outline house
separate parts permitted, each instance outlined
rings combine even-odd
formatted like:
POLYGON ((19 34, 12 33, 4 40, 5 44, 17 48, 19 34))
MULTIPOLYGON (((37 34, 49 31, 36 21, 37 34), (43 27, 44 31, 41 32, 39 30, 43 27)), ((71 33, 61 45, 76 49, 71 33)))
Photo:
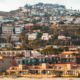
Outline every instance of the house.
POLYGON ((42 38, 41 36, 41 40, 48 40, 52 37, 47 33, 43 33, 42 38))
POLYGON ((37 39, 37 33, 28 33, 28 40, 33 40, 37 39))
POLYGON ((61 63, 68 63, 72 64, 77 62, 77 57, 79 54, 79 52, 77 51, 65 51, 63 52, 59 55, 61 60, 61 63))
POLYGON ((60 40, 65 40, 67 38, 65 36, 61 35, 59 35, 58 38, 60 40))
POLYGON ((78 48, 74 46, 70 46, 69 49, 69 51, 77 51, 78 49, 78 48))
POLYGON ((5 34, 13 34, 13 28, 15 27, 11 26, 2 26, 2 33, 5 34))
POLYGON ((25 51, 27 50, 6 50, 4 51, 0 51, 0 56, 13 57, 18 57, 18 55, 23 55, 24 56, 29 54, 25 51))
POLYGON ((7 48, 11 48, 12 46, 12 44, 10 43, 0 43, 0 46, 1 50, 6 50, 7 48))
POLYGON ((65 19, 65 21, 66 19, 65 24, 69 24, 73 22, 74 21, 74 17, 66 16, 65 19))
POLYGON ((14 42, 14 47, 12 48, 19 50, 17 49, 22 49, 23 47, 22 43, 20 42, 14 42))
POLYGON ((80 18, 76 18, 74 22, 74 24, 80 24, 80 18))
POLYGON ((69 64, 54 64, 53 68, 55 69, 53 70, 60 71, 64 71, 71 70, 71 65, 69 64))
POLYGON ((0 48, 3 48, 7 45, 5 43, 0 43, 0 48))
MULTIPOLYGON (((60 76, 64 77, 75 76, 75 77, 78 76, 78 72, 74 67, 73 69, 74 65, 77 66, 78 65, 72 64, 55 64, 53 67, 53 68, 58 76, 62 75, 60 76)), ((76 67, 76 68, 77 68, 78 67, 76 67)))
POLYGON ((15 29, 15 34, 20 34, 21 33, 23 28, 20 26, 16 26, 15 29))
POLYGON ((27 31, 31 30, 34 25, 31 23, 26 24, 24 25, 25 31, 27 31))
POLYGON ((31 53, 32 56, 35 57, 41 56, 41 53, 35 50, 32 50, 31 53))
POLYGON ((11 41, 19 41, 19 35, 17 34, 12 34, 11 37, 11 41))
POLYGON ((37 61, 37 57, 41 56, 41 55, 38 51, 34 50, 36 51, 33 50, 29 51, 31 50, 27 50, 24 55, 24 57, 15 57, 15 58, 17 65, 21 65, 19 64, 25 65, 38 64, 36 63, 37 61))
POLYGON ((25 58, 17 57, 15 59, 17 65, 22 65, 23 63, 23 59, 25 58))
POLYGON ((38 56, 36 53, 36 56, 34 52, 34 55, 32 52, 28 54, 32 54, 32 56, 30 55, 27 57, 20 58, 16 58, 16 62, 19 66, 19 64, 26 65, 39 65, 43 63, 47 64, 48 63, 52 64, 56 64, 60 62, 59 60, 61 59, 57 56, 44 56, 39 53, 38 52, 38 56))

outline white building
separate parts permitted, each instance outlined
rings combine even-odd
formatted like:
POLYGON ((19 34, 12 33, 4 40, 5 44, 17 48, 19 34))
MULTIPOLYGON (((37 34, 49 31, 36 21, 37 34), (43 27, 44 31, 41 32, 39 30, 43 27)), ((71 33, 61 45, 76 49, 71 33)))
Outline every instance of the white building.
POLYGON ((76 18, 76 21, 75 19, 74 24, 80 24, 80 18, 76 18))
POLYGON ((74 17, 66 16, 65 19, 68 20, 64 23, 71 23, 73 21, 74 17))
POLYGON ((67 38, 65 36, 61 35, 59 35, 58 38, 60 40, 65 40, 67 38))
POLYGON ((7 45, 5 43, 0 43, 0 48, 3 48, 7 45))
POLYGON ((29 33, 28 36, 28 40, 35 40, 37 37, 37 33, 29 33))
POLYGON ((42 38, 41 36, 41 40, 48 40, 52 37, 47 33, 43 33, 42 38))
POLYGON ((15 32, 16 34, 20 34, 22 31, 22 27, 15 27, 15 32))
POLYGON ((12 34, 11 37, 11 41, 19 41, 19 35, 17 34, 12 34))
POLYGON ((2 29, 2 33, 8 34, 6 33, 12 34, 13 32, 13 28, 15 27, 11 26, 3 26, 2 29))

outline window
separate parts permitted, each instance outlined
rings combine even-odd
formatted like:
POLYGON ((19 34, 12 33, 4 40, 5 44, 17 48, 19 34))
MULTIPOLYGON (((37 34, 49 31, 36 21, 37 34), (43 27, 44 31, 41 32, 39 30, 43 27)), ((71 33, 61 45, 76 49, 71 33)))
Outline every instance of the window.
POLYGON ((18 61, 18 65, 19 64, 22 62, 18 61))
POLYGON ((68 58, 68 55, 66 55, 66 58, 68 58))
POLYGON ((25 60, 22 60, 22 64, 25 64, 25 60))

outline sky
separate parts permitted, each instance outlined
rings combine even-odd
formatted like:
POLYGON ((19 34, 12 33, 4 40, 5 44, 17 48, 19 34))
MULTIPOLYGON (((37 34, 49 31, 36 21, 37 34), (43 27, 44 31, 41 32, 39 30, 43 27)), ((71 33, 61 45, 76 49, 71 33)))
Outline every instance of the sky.
POLYGON ((29 4, 35 4, 39 2, 47 3, 60 4, 65 5, 69 10, 72 6, 72 9, 78 9, 76 10, 80 9, 80 0, 0 0, 0 11, 9 11, 17 9, 20 7, 23 7, 26 3, 29 4))

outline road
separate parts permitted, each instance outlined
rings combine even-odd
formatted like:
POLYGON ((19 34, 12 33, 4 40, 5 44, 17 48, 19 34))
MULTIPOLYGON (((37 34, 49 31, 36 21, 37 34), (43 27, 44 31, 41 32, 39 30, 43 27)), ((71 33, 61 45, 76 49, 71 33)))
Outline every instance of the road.
POLYGON ((80 78, 39 78, 41 79, 35 78, 37 79, 33 78, 0 78, 0 80, 80 80, 80 78))

